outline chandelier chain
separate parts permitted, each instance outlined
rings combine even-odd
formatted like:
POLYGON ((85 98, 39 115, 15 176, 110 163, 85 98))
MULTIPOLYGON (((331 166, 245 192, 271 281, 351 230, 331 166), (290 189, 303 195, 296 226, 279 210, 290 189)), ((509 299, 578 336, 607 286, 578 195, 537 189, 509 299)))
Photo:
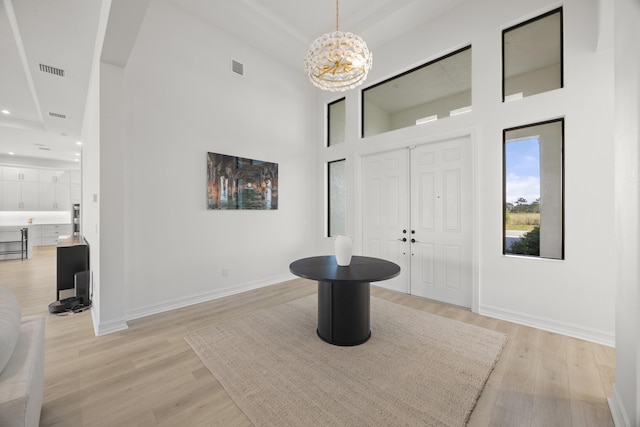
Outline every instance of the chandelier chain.
POLYGON ((339 0, 336 0, 336 31, 339 31, 339 0))

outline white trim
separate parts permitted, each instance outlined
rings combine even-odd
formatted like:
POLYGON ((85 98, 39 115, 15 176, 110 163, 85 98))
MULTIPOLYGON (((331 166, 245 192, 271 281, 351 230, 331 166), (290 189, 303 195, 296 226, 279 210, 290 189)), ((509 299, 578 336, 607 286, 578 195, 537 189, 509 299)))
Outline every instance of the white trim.
POLYGON ((581 326, 558 321, 550 319, 518 312, 493 306, 481 305, 480 307, 479 314, 528 326, 596 343, 612 347, 615 347, 615 334, 609 332, 591 328, 586 328, 581 326))
POLYGON ((237 286, 232 287, 176 299, 161 303, 162 304, 151 305, 126 312, 126 319, 127 321, 165 312, 197 304, 229 296, 275 284, 291 280, 297 278, 291 274, 283 276, 275 277, 269 279, 245 283, 237 286))
POLYGON ((125 320, 121 320, 104 323, 100 323, 96 317, 97 310, 91 310, 91 315, 93 322, 94 332, 95 336, 101 336, 128 329, 128 326, 125 320))
POLYGON ((609 408, 614 422, 615 427, 631 427, 631 424, 629 420, 622 401, 616 387, 616 385, 614 382, 612 397, 608 399, 609 408))

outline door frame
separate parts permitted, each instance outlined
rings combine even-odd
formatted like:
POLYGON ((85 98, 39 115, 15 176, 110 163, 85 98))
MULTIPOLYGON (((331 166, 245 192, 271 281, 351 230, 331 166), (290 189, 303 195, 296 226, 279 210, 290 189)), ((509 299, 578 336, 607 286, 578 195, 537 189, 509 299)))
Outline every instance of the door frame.
MULTIPOLYGON (((471 312, 479 313, 479 224, 478 189, 482 187, 478 181, 477 154, 476 133, 474 129, 462 129, 458 131, 403 140, 380 147, 365 148, 353 151, 351 156, 347 156, 347 160, 353 164, 353 192, 355 196, 352 200, 354 209, 353 222, 354 248, 357 253, 362 253, 363 247, 363 173, 363 158, 367 156, 400 149, 406 149, 417 146, 435 143, 458 138, 468 138, 471 145, 470 149, 471 159, 470 163, 471 169, 472 238, 471 247, 472 253, 471 257, 472 267, 472 297, 471 312)), ((500 197, 500 192, 495 193, 500 197)))

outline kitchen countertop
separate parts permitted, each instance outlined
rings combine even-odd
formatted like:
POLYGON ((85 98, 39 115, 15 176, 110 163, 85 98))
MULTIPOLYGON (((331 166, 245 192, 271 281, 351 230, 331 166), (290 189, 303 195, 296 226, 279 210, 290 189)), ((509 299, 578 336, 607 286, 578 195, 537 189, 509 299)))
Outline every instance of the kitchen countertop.
POLYGON ((49 222, 45 223, 36 223, 30 224, 20 223, 0 224, 0 229, 4 229, 11 228, 11 229, 18 228, 28 227, 40 225, 71 225, 71 222, 49 222))

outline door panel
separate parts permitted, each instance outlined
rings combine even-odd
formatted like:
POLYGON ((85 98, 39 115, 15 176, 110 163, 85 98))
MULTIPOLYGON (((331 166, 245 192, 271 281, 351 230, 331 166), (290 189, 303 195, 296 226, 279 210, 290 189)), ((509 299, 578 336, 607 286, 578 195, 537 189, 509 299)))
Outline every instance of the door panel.
POLYGON ((462 276, 461 267, 463 262, 462 257, 461 248, 458 246, 445 245, 443 248, 444 254, 444 279, 443 283, 444 287, 452 290, 459 291, 461 290, 462 280, 462 276))
POLYGON ((416 243, 412 243, 411 276, 411 293, 420 296, 470 308, 472 300, 471 204, 472 200, 471 178, 470 143, 468 137, 415 147, 411 155, 411 217, 421 219, 412 223, 412 230, 416 243), (432 272, 433 280, 428 280, 424 274, 428 271, 432 272), (433 160, 427 162, 421 159, 433 160), (428 246, 430 250, 424 250, 428 246))
POLYGON ((409 292, 409 267, 408 243, 400 240, 409 236, 407 228, 409 223, 408 198, 408 150, 404 149, 363 157, 363 255, 377 257, 391 261, 401 266, 401 274, 393 279, 381 282, 376 285, 405 293, 409 292))
POLYGON ((419 185, 417 203, 421 203, 420 216, 415 218, 415 219, 419 221, 419 226, 424 229, 432 230, 435 226, 435 213, 436 209, 435 204, 435 175, 432 173, 426 173, 420 176, 420 182, 416 185, 419 185))

